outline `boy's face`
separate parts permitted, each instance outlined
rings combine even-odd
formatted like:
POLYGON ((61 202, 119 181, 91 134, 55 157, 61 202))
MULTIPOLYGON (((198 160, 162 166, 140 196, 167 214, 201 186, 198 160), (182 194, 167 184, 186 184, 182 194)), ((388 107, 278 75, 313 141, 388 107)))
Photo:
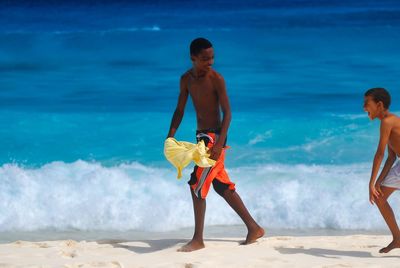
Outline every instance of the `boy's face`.
POLYGON ((203 49, 199 54, 195 55, 191 55, 191 58, 194 66, 197 70, 207 72, 212 69, 211 68, 211 67, 214 62, 214 52, 212 47, 209 48, 205 49, 203 49))
POLYGON ((383 108, 383 103, 381 102, 375 102, 372 96, 365 96, 364 99, 364 105, 363 107, 365 112, 367 112, 370 119, 373 120, 378 117, 378 115, 382 112, 383 108))

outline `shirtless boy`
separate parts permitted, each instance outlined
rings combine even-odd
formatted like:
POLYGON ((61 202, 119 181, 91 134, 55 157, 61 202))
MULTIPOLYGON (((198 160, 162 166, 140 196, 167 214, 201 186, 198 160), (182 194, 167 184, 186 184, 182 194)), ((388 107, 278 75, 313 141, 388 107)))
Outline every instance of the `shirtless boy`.
POLYGON ((194 39, 190 46, 190 54, 193 65, 194 66, 182 75, 180 81, 180 91, 177 106, 172 119, 171 125, 169 130, 168 137, 174 137, 184 115, 184 109, 189 95, 192 99, 196 113, 197 123, 197 128, 196 135, 197 141, 203 140, 209 149, 210 157, 218 162, 211 168, 201 168, 196 165, 189 181, 194 210, 195 224, 193 239, 177 251, 188 252, 204 248, 203 233, 205 212, 206 208, 206 196, 212 183, 215 191, 225 199, 225 200, 243 220, 248 230, 248 233, 244 244, 251 244, 264 235, 264 230, 255 221, 249 213, 235 189, 235 184, 231 182, 224 168, 225 147, 229 125, 231 120, 231 111, 223 77, 211 68, 214 61, 214 53, 212 45, 207 39, 201 38, 194 39))
POLYGON ((391 101, 389 93, 384 88, 372 88, 365 93, 364 100, 364 109, 368 114, 369 118, 373 121, 376 117, 381 121, 380 128, 380 137, 378 147, 374 158, 369 187, 369 197, 371 204, 376 203, 393 236, 393 240, 390 244, 379 251, 381 253, 386 253, 395 248, 400 248, 400 232, 392 209, 387 201, 388 197, 396 190, 400 189, 400 160, 393 166, 396 160, 400 155, 400 118, 389 112, 389 108, 391 101), (384 157, 386 146, 388 154, 386 161, 382 170, 376 181, 375 180, 378 174, 381 163, 384 157))

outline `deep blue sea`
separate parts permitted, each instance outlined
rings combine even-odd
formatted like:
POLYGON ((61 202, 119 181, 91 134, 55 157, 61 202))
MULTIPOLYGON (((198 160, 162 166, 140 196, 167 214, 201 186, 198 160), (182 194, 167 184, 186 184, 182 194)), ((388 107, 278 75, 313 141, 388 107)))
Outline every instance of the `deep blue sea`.
MULTIPOLYGON (((58 230, 129 230, 163 231, 193 226, 191 197, 186 183, 192 167, 185 169, 183 180, 176 180, 176 172, 163 156, 163 145, 177 100, 180 75, 191 67, 188 48, 192 39, 201 36, 212 40, 215 52, 215 69, 225 77, 233 115, 228 135, 227 169, 245 203, 258 221, 268 228, 386 229, 377 209, 368 203, 368 185, 372 161, 379 137, 379 121, 370 121, 362 109, 364 92, 371 87, 386 87, 392 95, 391 111, 400 113, 400 1, 390 1, 287 1, 226 1, 117 1, 0 1, 0 231, 53 229, 58 230)), ((207 225, 240 224, 240 220, 217 194, 211 192, 208 198, 207 225)), ((196 121, 192 103, 188 102, 184 119, 175 138, 195 142, 196 121)), ((400 216, 399 197, 396 193, 392 198, 396 213, 400 216)))

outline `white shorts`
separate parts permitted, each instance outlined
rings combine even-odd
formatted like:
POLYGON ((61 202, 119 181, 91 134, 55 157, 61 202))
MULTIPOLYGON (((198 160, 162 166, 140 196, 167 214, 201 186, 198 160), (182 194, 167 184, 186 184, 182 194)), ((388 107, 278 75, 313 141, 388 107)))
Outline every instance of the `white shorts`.
POLYGON ((389 172, 381 184, 382 185, 388 187, 400 189, 400 160, 398 160, 390 170, 389 172))

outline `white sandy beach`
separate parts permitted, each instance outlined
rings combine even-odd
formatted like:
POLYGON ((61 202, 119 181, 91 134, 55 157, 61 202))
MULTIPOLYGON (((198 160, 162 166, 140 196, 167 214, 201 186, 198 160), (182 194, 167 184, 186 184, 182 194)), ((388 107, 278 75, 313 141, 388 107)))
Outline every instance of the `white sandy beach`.
POLYGON ((206 238, 206 248, 195 252, 187 253, 182 253, 175 251, 187 241, 186 239, 124 240, 98 240, 93 242, 69 240, 43 241, 39 242, 19 241, 0 244, 0 267, 61 267, 65 268, 104 267, 232 267, 400 267, 400 249, 396 249, 387 254, 379 254, 378 250, 390 242, 390 236, 380 235, 348 235, 344 236, 278 236, 261 238, 259 242, 246 246, 238 245, 241 239, 229 238, 206 238))

